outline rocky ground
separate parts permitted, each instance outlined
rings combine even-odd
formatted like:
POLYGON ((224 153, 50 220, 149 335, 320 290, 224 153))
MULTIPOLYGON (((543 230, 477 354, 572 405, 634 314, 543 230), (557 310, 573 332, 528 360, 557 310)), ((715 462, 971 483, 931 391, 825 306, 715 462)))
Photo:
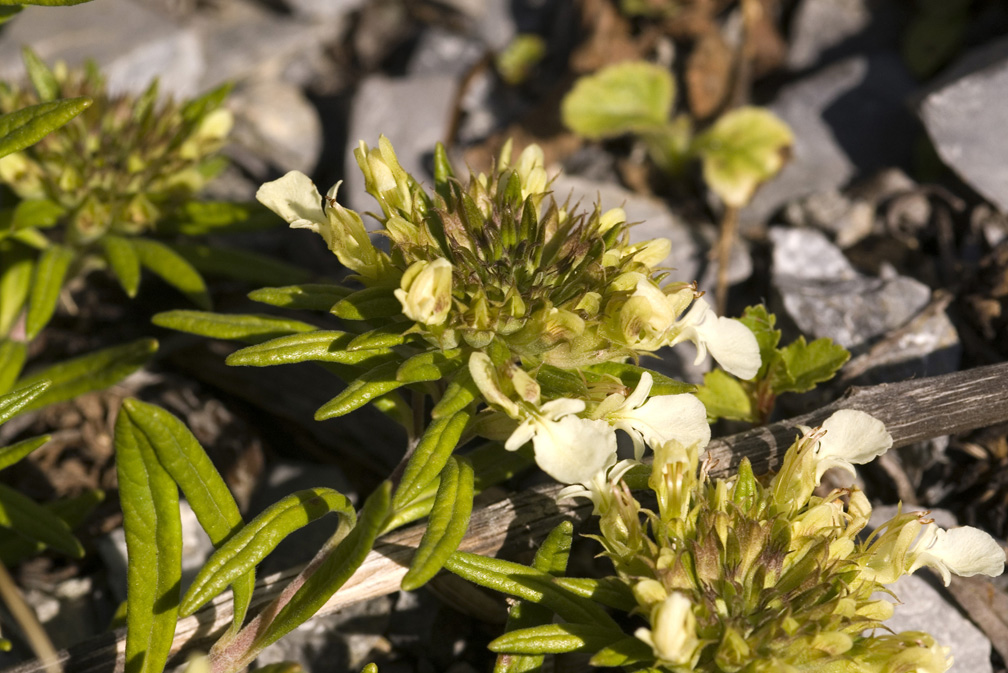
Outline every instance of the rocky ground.
MULTIPOLYGON (((445 140, 458 157, 481 169, 506 137, 542 143, 552 166, 565 172, 554 184, 556 194, 612 207, 623 204, 640 238, 672 238, 676 277, 713 290, 717 270, 711 254, 720 214, 698 178, 672 185, 641 165, 641 152, 628 140, 592 144, 563 129, 557 105, 576 74, 627 56, 674 55, 674 69, 687 81, 722 78, 716 59, 691 59, 712 27, 729 47, 739 39, 738 2, 680 2, 708 21, 702 31, 684 20, 667 31, 625 19, 605 0, 97 0, 72 8, 28 8, 0 31, 0 79, 21 76, 19 49, 29 43, 46 61, 97 59, 115 88, 141 91, 154 76, 170 95, 189 96, 228 80, 237 83, 229 104, 238 120, 228 152, 234 165, 213 188, 216 197, 250 199, 260 183, 293 169, 309 173, 323 189, 344 178, 340 196, 351 208, 370 209, 351 151, 361 138, 373 146, 381 132, 391 139, 406 170, 427 177, 433 143, 445 140), (519 32, 542 35, 549 50, 528 81, 506 86, 489 63, 519 32)), ((850 386, 926 376, 1002 361, 1008 356, 1008 138, 1003 128, 1008 62, 1008 7, 994 0, 940 3, 857 0, 759 0, 766 13, 760 65, 744 98, 773 110, 792 127, 796 138, 790 163, 741 213, 741 236, 731 253, 729 314, 766 300, 791 336, 829 337, 851 350, 852 359, 820 396, 782 400, 778 418, 815 407, 850 386)), ((376 442, 366 416, 354 426, 312 423, 311 410, 331 395, 310 385, 311 370, 293 370, 266 392, 259 378, 224 370, 220 348, 166 335, 156 370, 129 380, 114 396, 146 391, 184 417, 206 446, 214 446, 240 499, 253 509, 306 482, 365 492, 397 461, 393 440, 376 442)), ((355 670, 375 659, 384 671, 484 670, 490 660, 483 649, 495 629, 464 616, 451 601, 426 591, 383 598, 305 626, 262 657, 261 663, 298 659, 310 670, 355 670)), ((864 477, 874 501, 940 509, 948 521, 978 525, 1003 539, 1008 535, 1007 426, 905 448, 864 477)), ((93 532, 93 560, 72 568, 44 560, 21 568, 18 577, 60 646, 92 634, 109 620, 125 583, 114 504, 93 532)), ((990 610, 983 614, 924 575, 901 581, 895 629, 925 629, 953 648, 958 672, 1006 671, 1008 607, 1003 581, 988 586, 990 610)), ((87 398, 31 421, 60 428, 54 448, 38 457, 34 474, 40 493, 72 489, 74 482, 114 489, 107 414, 118 404, 107 395, 87 398)), ((283 232, 255 243, 324 274, 335 274, 335 261, 311 234, 283 232)), ((225 285, 218 308, 244 310, 240 291, 225 285)), ((690 359, 664 363, 681 377, 698 378, 690 359)), ((117 316, 95 317, 95 330, 118 331, 117 316)), ((703 109, 702 93, 685 89, 692 110, 703 109)), ((297 551, 274 558, 274 570, 293 564, 297 551)))

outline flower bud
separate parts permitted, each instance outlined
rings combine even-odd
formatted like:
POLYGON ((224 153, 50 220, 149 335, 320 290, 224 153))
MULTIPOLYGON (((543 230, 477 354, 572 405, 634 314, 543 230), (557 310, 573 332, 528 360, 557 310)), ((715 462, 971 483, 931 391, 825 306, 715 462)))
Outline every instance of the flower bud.
POLYGON ((431 261, 418 261, 407 268, 402 277, 400 288, 393 292, 402 305, 404 314, 411 319, 425 325, 439 325, 445 321, 452 306, 452 267, 450 262, 442 257, 431 261))

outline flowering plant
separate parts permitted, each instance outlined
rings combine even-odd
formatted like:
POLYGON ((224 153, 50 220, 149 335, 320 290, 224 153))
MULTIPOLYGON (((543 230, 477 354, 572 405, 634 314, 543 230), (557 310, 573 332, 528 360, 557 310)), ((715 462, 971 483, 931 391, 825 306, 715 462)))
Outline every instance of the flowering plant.
MULTIPOLYGON (((944 531, 923 513, 900 513, 862 539, 872 509, 863 493, 854 486, 815 495, 824 471, 834 467, 854 476, 854 465, 868 463, 893 444, 882 423, 862 411, 842 410, 831 416, 818 429, 805 428, 787 452, 780 471, 767 481, 757 479, 745 459, 732 479, 710 479, 698 456, 705 442, 670 441, 658 446, 646 481, 657 507, 644 508, 627 485, 646 470, 631 461, 613 465, 586 484, 565 489, 564 496, 592 498, 601 533, 595 537, 614 566, 615 579, 553 578, 551 590, 530 600, 547 608, 545 622, 556 612, 564 622, 530 625, 527 618, 489 645, 507 659, 508 670, 524 670, 519 659, 572 651, 592 653, 591 664, 637 670, 735 672, 780 671, 896 671, 945 672, 951 663, 947 650, 923 632, 887 633, 883 622, 894 613, 887 585, 925 565, 939 572, 947 586, 951 573, 999 575, 1004 569, 1005 553, 991 536, 970 526, 944 531), (628 635, 615 621, 588 614, 587 596, 632 615, 645 623, 628 635)), ((447 564, 453 573, 530 601, 529 589, 550 575, 538 569, 458 552, 447 564)), ((543 547, 558 548, 556 539, 543 547)))

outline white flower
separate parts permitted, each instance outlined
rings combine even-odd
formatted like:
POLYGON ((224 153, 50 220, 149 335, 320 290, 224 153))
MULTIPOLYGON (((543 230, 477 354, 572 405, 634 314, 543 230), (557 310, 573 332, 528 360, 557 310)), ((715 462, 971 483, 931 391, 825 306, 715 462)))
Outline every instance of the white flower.
POLYGON ((1005 552, 997 541, 987 533, 976 528, 967 526, 946 530, 940 528, 932 522, 924 526, 922 533, 911 549, 909 556, 914 560, 907 572, 912 572, 926 564, 941 574, 944 584, 948 587, 951 573, 966 577, 978 574, 997 576, 1003 572, 1005 563, 1005 552))
POLYGON ((821 426, 824 433, 815 452, 814 460, 816 464, 815 483, 819 484, 825 471, 834 467, 846 471, 853 479, 856 475, 853 465, 868 463, 891 448, 893 441, 882 422, 867 413, 855 410, 840 410, 829 417, 821 426))
POLYGON ((606 465, 585 482, 571 485, 560 490, 557 496, 558 501, 579 497, 588 498, 593 502, 593 515, 603 515, 610 507, 613 500, 613 486, 631 469, 640 463, 629 459, 616 462, 616 456, 614 452, 607 461, 606 465))
POLYGON ((402 276, 400 289, 395 289, 394 294, 403 307, 403 313, 411 319, 426 325, 439 325, 445 321, 452 306, 452 264, 444 258, 438 258, 432 261, 418 261, 409 266, 402 276))
POLYGON ((263 184, 257 191, 256 198, 264 205, 289 223, 292 228, 308 228, 320 234, 319 226, 328 221, 322 209, 322 198, 315 185, 309 177, 297 171, 290 171, 279 179, 263 184))
POLYGON ((655 656, 660 662, 674 666, 690 664, 699 645, 696 629, 696 619, 692 611, 692 602, 681 593, 674 592, 653 609, 651 620, 653 629, 640 628, 635 631, 635 637, 651 646, 655 656))
POLYGON ((633 442, 636 461, 642 460, 645 444, 653 447, 675 440, 685 446, 696 444, 706 446, 710 439, 710 427, 707 422, 705 406, 692 394, 663 395, 647 398, 654 383, 651 374, 644 371, 634 391, 627 398, 617 393, 605 399, 596 414, 602 416, 613 426, 626 432, 633 442))
POLYGON ((690 309, 671 329, 672 337, 668 345, 674 345, 685 340, 693 341, 697 348, 697 356, 694 364, 700 364, 709 349, 712 356, 726 371, 743 380, 751 379, 758 372, 761 362, 759 347, 754 335, 745 325, 736 320, 717 316, 703 298, 697 298, 690 309))
POLYGON ((526 443, 532 441, 536 461, 540 468, 556 480, 568 484, 589 482, 595 474, 604 468, 616 451, 616 434, 604 421, 585 419, 576 415, 586 408, 583 400, 561 398, 544 403, 537 411, 531 413, 515 430, 504 445, 507 450, 515 451, 526 443))

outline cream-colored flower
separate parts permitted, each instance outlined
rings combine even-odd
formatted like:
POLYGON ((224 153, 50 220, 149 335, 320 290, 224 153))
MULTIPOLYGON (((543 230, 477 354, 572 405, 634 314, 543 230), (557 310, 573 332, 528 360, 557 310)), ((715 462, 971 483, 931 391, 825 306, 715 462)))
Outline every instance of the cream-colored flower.
POLYGON ((674 592, 652 610, 652 629, 640 628, 635 631, 635 637, 651 646, 655 656, 661 663, 674 666, 683 666, 691 664, 697 649, 700 643, 696 632, 696 621, 690 600, 681 593, 674 592))
POLYGON ((633 460, 623 460, 616 463, 616 456, 614 452, 607 461, 606 465, 592 476, 587 482, 574 484, 561 489, 557 496, 557 501, 579 497, 590 499, 593 504, 593 515, 604 515, 610 508, 614 500, 613 490, 615 486, 626 473, 639 463, 633 460))
POLYGON ((912 572, 921 567, 927 565, 939 573, 945 585, 949 586, 951 573, 965 577, 981 574, 992 576, 998 576, 1004 571, 1005 553, 1000 544, 991 536, 985 532, 973 527, 967 526, 945 530, 932 523, 925 524, 920 536, 914 544, 907 557, 914 559, 907 572, 912 572))
POLYGON ((615 427, 627 433, 633 442, 635 458, 639 461, 643 456, 645 444, 654 447, 674 440, 685 446, 696 444, 706 446, 710 439, 710 427, 707 422, 705 406, 692 394, 663 395, 647 398, 654 383, 651 374, 645 371, 633 392, 627 398, 617 392, 608 396, 594 414, 603 418, 615 427))
POLYGON ((726 371, 743 380, 751 379, 759 370, 761 359, 758 344, 754 335, 745 325, 736 320, 717 316, 703 298, 697 298, 690 309, 672 326, 669 345, 674 345, 686 340, 692 341, 697 347, 697 356, 694 364, 699 364, 704 358, 709 350, 712 356, 726 371))
POLYGON ((585 409, 584 400, 561 398, 544 403, 538 410, 532 412, 514 431, 505 444, 507 450, 515 451, 526 443, 532 441, 536 461, 541 469, 559 482, 570 484, 583 484, 591 481, 594 476, 607 465, 616 452, 616 434, 609 425, 603 421, 586 419, 577 415, 585 409))
POLYGON ((427 325, 439 325, 445 321, 452 306, 452 264, 444 258, 438 258, 432 261, 419 261, 412 264, 403 274, 400 288, 395 290, 394 294, 403 307, 403 313, 412 320, 427 325))
POLYGON ((840 410, 832 415, 820 426, 824 432, 814 453, 815 469, 815 484, 819 484, 825 471, 831 468, 838 468, 847 472, 853 479, 856 475, 853 465, 868 463, 891 448, 893 440, 881 421, 864 412, 855 410, 840 410))

